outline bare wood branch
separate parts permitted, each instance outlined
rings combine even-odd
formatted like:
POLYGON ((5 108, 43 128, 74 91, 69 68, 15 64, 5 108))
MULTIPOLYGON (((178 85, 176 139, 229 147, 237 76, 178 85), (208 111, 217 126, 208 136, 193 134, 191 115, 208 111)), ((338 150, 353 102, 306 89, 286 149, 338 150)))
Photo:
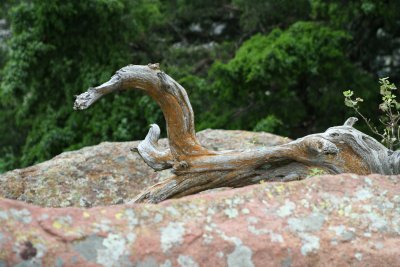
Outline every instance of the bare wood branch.
POLYGON ((173 165, 173 157, 169 149, 163 150, 159 148, 158 143, 159 138, 160 134, 160 127, 156 124, 152 124, 146 137, 143 141, 139 143, 138 147, 130 150, 138 152, 144 161, 152 168, 157 171, 171 168, 173 165))
POLYGON ((137 196, 134 202, 148 202, 157 203, 169 198, 179 197, 218 187, 239 187, 264 181, 290 181, 307 178, 312 170, 316 168, 322 172, 333 174, 348 172, 360 174, 378 173, 383 174, 398 174, 400 170, 400 158, 399 153, 390 151, 373 138, 352 127, 358 118, 350 118, 341 126, 332 127, 323 133, 309 135, 284 145, 247 151, 211 151, 201 146, 195 136, 193 111, 186 92, 183 87, 166 74, 160 71, 158 64, 150 64, 146 66, 132 65, 122 68, 109 81, 78 96, 75 105, 75 109, 86 109, 102 96, 114 91, 135 88, 143 90, 147 93, 160 105, 167 123, 167 131, 170 149, 162 150, 158 145, 160 130, 156 124, 152 125, 145 139, 134 150, 138 152, 149 166, 156 170, 173 168, 174 176, 150 187, 137 196))
POLYGON ((121 69, 107 82, 97 87, 91 88, 86 92, 78 96, 74 105, 74 109, 80 110, 88 108, 101 97, 109 93, 116 91, 130 89, 138 89, 143 90, 149 95, 158 103, 162 110, 167 124, 167 130, 171 154, 177 162, 184 161, 187 157, 214 154, 214 152, 203 148, 199 143, 195 135, 194 124, 194 114, 187 94, 183 87, 170 77, 159 69, 159 64, 150 64, 146 66, 136 65, 130 65, 121 69))

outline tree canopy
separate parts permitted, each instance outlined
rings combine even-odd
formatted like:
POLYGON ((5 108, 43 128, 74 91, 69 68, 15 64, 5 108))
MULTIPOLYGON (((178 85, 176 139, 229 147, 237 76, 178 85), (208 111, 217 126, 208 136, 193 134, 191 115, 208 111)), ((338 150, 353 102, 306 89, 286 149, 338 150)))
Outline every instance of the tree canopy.
POLYGON ((161 67, 186 88, 195 110, 197 130, 212 128, 241 129, 272 132, 294 138, 339 124, 350 114, 343 103, 342 91, 349 87, 371 105, 365 106, 364 113, 373 119, 379 99, 377 77, 390 76, 394 84, 400 80, 400 2, 393 0, 382 1, 374 0, 329 1, 315 0, 286 1, 260 0, 177 0, 173 1, 155 0, 49 0, 4 0, 0 6, 0 172, 46 160, 62 152, 105 141, 124 141, 144 138, 149 123, 164 124, 161 110, 146 96, 132 92, 110 95, 84 114, 72 111, 74 96, 86 88, 106 81, 117 69, 129 64, 161 63, 161 67))

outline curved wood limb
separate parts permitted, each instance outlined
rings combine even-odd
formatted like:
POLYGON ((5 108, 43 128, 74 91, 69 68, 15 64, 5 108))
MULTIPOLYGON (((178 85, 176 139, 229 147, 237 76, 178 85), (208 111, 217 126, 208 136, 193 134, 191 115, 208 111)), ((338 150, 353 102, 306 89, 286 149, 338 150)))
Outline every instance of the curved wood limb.
POLYGON ((158 171, 171 168, 174 164, 172 155, 169 149, 163 150, 158 146, 158 142, 160 134, 160 127, 156 124, 151 124, 149 131, 145 139, 141 142, 139 144, 137 148, 132 148, 131 151, 137 152, 148 165, 155 170, 158 171))
POLYGON ((173 168, 174 176, 144 190, 134 201, 157 203, 169 198, 179 197, 218 187, 238 187, 263 181, 290 181, 307 178, 312 170, 316 168, 321 172, 333 174, 347 172, 362 174, 376 173, 385 174, 398 174, 400 170, 399 164, 400 158, 399 153, 390 151, 373 138, 353 128, 357 118, 351 117, 341 126, 332 127, 323 133, 309 135, 284 145, 247 151, 211 151, 201 146, 195 135, 193 111, 185 89, 169 76, 160 70, 158 64, 150 64, 146 66, 130 65, 119 70, 109 81, 78 96, 74 104, 74 109, 86 109, 102 96, 117 90, 136 89, 144 90, 148 94, 159 104, 166 120, 169 145, 169 149, 163 150, 159 148, 158 141, 160 130, 156 124, 152 125, 145 139, 134 150, 138 152, 146 163, 155 170, 173 168))

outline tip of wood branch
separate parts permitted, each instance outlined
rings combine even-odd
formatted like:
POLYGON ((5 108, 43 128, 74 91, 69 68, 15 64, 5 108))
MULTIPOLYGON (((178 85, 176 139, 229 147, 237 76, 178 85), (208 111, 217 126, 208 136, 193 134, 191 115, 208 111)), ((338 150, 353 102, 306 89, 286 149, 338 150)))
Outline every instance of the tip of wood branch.
POLYGON ((88 91, 76 96, 76 97, 73 108, 75 110, 82 110, 86 109, 94 103, 98 98, 98 96, 95 91, 95 88, 91 87, 88 90, 88 91))
POLYGON ((163 150, 158 146, 158 142, 160 133, 160 127, 156 124, 151 124, 149 131, 144 140, 140 142, 136 150, 145 162, 152 168, 157 171, 167 169, 172 167, 172 163, 173 157, 169 149, 163 150))
POLYGON ((149 124, 150 128, 148 133, 145 139, 149 141, 151 144, 156 145, 158 144, 158 142, 160 134, 160 129, 158 125, 156 124, 149 124))
POLYGON ((154 64, 150 63, 149 62, 148 66, 150 69, 155 70, 160 70, 160 64, 158 63, 152 63, 154 64))

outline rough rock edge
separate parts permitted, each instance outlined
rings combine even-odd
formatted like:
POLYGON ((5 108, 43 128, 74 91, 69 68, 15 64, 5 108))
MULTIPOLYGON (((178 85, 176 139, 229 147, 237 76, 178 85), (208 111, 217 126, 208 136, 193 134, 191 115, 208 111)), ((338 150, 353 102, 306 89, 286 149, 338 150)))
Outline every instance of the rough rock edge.
POLYGON ((0 203, 0 265, 51 266, 138 266, 196 266, 338 266, 395 266, 399 264, 400 230, 400 176, 383 176, 379 175, 359 176, 351 174, 343 174, 335 176, 325 175, 290 183, 274 182, 221 192, 185 197, 178 200, 169 200, 157 205, 146 204, 122 205, 87 209, 71 208, 42 208, 17 201, 2 199, 0 203))

